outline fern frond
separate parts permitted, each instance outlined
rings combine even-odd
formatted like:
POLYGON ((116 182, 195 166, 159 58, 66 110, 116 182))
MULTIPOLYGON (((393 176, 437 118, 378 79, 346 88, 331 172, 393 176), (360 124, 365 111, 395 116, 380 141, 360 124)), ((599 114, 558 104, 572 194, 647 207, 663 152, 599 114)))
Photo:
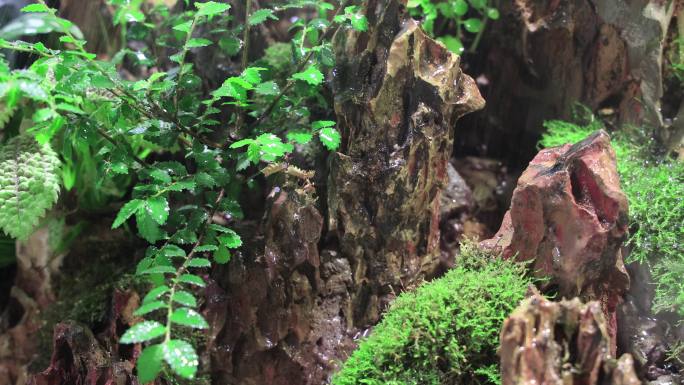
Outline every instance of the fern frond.
POLYGON ((60 162, 55 152, 47 145, 40 145, 31 136, 21 135, 9 140, 4 146, 0 147, 0 228, 7 234, 15 238, 24 239, 28 237, 45 213, 57 200, 60 187, 59 178, 59 170, 60 162))
POLYGON ((10 106, 5 102, 0 102, 0 129, 3 129, 10 120, 12 117, 17 108, 17 105, 10 106))

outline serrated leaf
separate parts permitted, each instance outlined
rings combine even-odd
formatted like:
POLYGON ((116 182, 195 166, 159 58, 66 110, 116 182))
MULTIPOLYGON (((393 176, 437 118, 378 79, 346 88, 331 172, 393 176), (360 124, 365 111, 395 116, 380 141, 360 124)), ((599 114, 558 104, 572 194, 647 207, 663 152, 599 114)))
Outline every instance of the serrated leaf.
POLYGON ((153 301, 155 302, 150 302, 139 307, 133 314, 135 316, 141 316, 149 313, 156 310, 167 307, 167 304, 161 301, 153 301))
POLYGON ((222 245, 214 254, 213 257, 214 261, 220 264, 224 264, 230 261, 231 257, 230 250, 229 252, 228 248, 222 245))
POLYGON ((255 88, 255 92, 260 95, 273 96, 277 95, 280 93, 280 89, 277 83, 273 81, 269 81, 258 84, 255 88))
POLYGON ((150 216, 149 211, 146 206, 136 212, 136 223, 138 228, 138 232, 141 237, 146 240, 150 243, 154 243, 164 238, 165 234, 163 230, 159 227, 158 222, 150 216))
POLYGON ((185 283, 194 285, 200 287, 204 287, 207 285, 206 284, 202 278, 196 275, 192 274, 184 274, 179 277, 179 281, 185 283))
POLYGON ((156 338, 165 334, 166 330, 165 326, 156 321, 144 321, 134 325, 126 331, 120 339, 120 343, 127 344, 144 342, 156 338))
POLYGON ((170 291, 170 290, 169 286, 164 285, 156 287, 146 294, 143 300, 143 304, 145 304, 156 300, 162 295, 170 291))
POLYGON ((336 121, 323 120, 321 121, 313 121, 311 125, 313 130, 316 130, 327 127, 333 127, 336 125, 336 121))
POLYGON ((27 13, 32 12, 51 12, 51 10, 47 5, 38 3, 39 4, 31 4, 26 6, 21 9, 21 12, 27 13))
POLYGON ((182 340, 170 340, 163 344, 163 355, 164 359, 174 372, 181 377, 189 379, 193 379, 197 371, 198 361, 198 356, 191 344, 182 340))
POLYGON ((319 138, 322 144, 331 151, 335 150, 339 147, 341 139, 339 132, 335 129, 331 127, 324 127, 319 133, 319 138))
POLYGON ((138 383, 145 384, 154 380, 161 371, 162 366, 161 365, 164 355, 163 347, 162 343, 148 346, 144 349, 138 358, 136 365, 137 369, 138 383))
POLYGON ((308 132, 287 132, 287 137, 289 141, 293 141, 300 144, 305 144, 309 143, 312 139, 313 138, 313 134, 308 132))
POLYGON ((200 314, 196 311, 192 309, 188 308, 178 308, 172 313, 170 317, 171 321, 177 324, 194 328, 203 329, 208 328, 208 324, 200 314))
POLYGON ((198 11, 195 15, 195 17, 207 16, 210 17, 223 13, 227 11, 231 8, 230 4, 222 3, 218 3, 214 1, 207 2, 200 2, 194 3, 198 11))
POLYGON ((273 10, 269 9, 259 9, 253 13, 249 16, 248 21, 249 25, 253 26, 262 23, 268 19, 279 20, 274 14, 273 10))
POLYGON ((210 40, 202 38, 193 38, 188 41, 187 46, 189 48, 196 48, 209 46, 213 44, 214 43, 210 40))
POLYGON ((169 257, 186 257, 186 253, 183 249, 176 245, 170 244, 165 246, 161 249, 161 252, 164 256, 169 257))
POLYGON ((198 172, 194 177, 196 184, 202 187, 209 188, 216 186, 216 180, 209 174, 205 172, 198 172))
POLYGON ((225 234, 217 237, 220 243, 224 246, 231 249, 237 248, 241 246, 242 242, 240 237, 237 233, 232 230, 230 230, 225 234))
POLYGON ((240 77, 252 85, 260 84, 262 80, 260 72, 266 70, 266 68, 258 67, 247 67, 242 73, 240 77))
POLYGON ((171 183, 172 179, 168 172, 168 171, 160 169, 155 169, 150 172, 150 176, 157 181, 164 183, 171 183))
POLYGON ((112 228, 116 228, 120 226, 138 210, 144 203, 144 201, 138 199, 134 199, 127 202, 119 211, 116 218, 112 225, 112 228))
POLYGON ((200 252, 207 252, 214 251, 218 249, 218 247, 214 245, 203 245, 195 248, 195 251, 199 253, 200 252))
POLYGON ((169 212, 170 211, 169 207, 168 202, 165 197, 159 196, 148 199, 145 206, 148 213, 152 218, 156 222, 160 225, 164 224, 168 218, 169 212))
POLYGON ((162 265, 163 266, 154 266, 144 270, 141 274, 165 274, 169 273, 173 274, 177 271, 174 267, 170 266, 166 266, 162 265))
POLYGON ((197 306, 197 301, 195 297, 190 293, 186 291, 178 291, 174 292, 172 299, 173 301, 181 304, 186 306, 193 307, 197 306))
POLYGON ((205 258, 194 258, 189 261, 187 265, 190 267, 203 268, 212 266, 209 260, 205 258))
POLYGON ((187 33, 189 32, 191 27, 192 27, 192 21, 186 21, 188 22, 181 23, 174 26, 173 29, 179 31, 187 33))
POLYGON ((12 138, 4 145, 0 146, 0 227, 6 234, 19 239, 25 239, 30 235, 45 213, 57 200, 60 189, 60 161, 56 154, 47 144, 41 145, 29 135, 20 135, 12 138))
POLYGON ((322 83, 324 79, 323 74, 314 66, 309 66, 308 68, 301 72, 296 73, 292 75, 293 79, 301 80, 311 85, 318 85, 322 83))
POLYGON ((363 15, 359 13, 355 13, 348 16, 351 23, 353 29, 357 30, 358 31, 367 31, 368 29, 368 22, 367 18, 363 15))

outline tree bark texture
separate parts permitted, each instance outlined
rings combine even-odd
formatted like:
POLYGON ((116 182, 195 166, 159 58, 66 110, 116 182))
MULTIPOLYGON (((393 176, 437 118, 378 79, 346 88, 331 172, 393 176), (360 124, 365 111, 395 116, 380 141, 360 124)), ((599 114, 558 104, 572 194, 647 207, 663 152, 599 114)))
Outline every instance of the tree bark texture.
POLYGON ((478 55, 483 55, 481 80, 483 95, 488 102, 485 110, 466 119, 457 132, 458 145, 475 148, 489 156, 503 158, 522 167, 536 154, 536 145, 543 130, 542 122, 551 119, 572 119, 573 105, 579 102, 596 112, 611 115, 618 124, 642 125, 657 131, 661 128, 660 100, 663 95, 662 82, 662 52, 669 24, 677 1, 620 0, 516 0, 501 3, 502 19, 490 25, 492 29, 479 48, 478 55))

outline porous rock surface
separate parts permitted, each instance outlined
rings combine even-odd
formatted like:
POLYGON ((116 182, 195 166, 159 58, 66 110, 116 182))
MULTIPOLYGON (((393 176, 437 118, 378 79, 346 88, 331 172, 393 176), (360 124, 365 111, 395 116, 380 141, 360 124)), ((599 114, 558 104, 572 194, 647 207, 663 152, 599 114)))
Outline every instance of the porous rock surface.
POLYGON ((536 293, 525 300, 505 321, 500 336, 501 346, 500 350, 501 362, 502 385, 535 384, 544 385, 634 385, 641 384, 635 373, 632 357, 628 354, 624 354, 616 361, 610 353, 610 339, 607 322, 604 317, 601 304, 595 301, 584 304, 577 298, 555 302, 550 301, 536 293))
POLYGON ((547 288, 556 288, 561 296, 567 298, 579 297, 583 300, 598 300, 606 318, 610 352, 614 354, 616 347, 616 309, 629 285, 629 276, 625 269, 620 248, 627 234, 628 226, 627 200, 620 188, 615 156, 607 133, 601 130, 579 143, 542 150, 531 162, 520 178, 514 191, 510 209, 506 214, 500 229, 494 237, 481 243, 486 247, 501 250, 505 258, 515 258, 521 261, 533 261, 530 267, 538 276, 549 278, 543 285, 547 288))

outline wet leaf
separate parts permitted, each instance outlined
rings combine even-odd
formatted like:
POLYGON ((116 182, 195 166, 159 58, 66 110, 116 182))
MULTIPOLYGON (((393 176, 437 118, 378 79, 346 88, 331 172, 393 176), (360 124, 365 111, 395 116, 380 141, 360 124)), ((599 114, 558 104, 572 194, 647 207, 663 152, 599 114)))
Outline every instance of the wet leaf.
POLYGON ((198 363, 198 356, 191 344, 182 340, 171 340, 163 344, 163 358, 175 373, 180 376, 189 379, 193 379, 197 371, 198 363))
POLYGON ((192 274, 184 274, 179 277, 179 281, 183 283, 185 283, 193 285, 200 287, 205 287, 206 285, 205 281, 200 277, 196 275, 192 274))
POLYGON ((161 323, 154 321, 143 321, 133 326, 124 333, 120 340, 120 343, 126 344, 144 342, 156 338, 165 334, 166 328, 161 323))
POLYGON ((202 268, 211 266, 211 264, 209 260, 205 258, 193 258, 188 262, 188 266, 191 267, 197 267, 202 268))
POLYGON ((173 295, 172 300, 183 305, 193 307, 197 306, 197 301, 195 297, 190 293, 186 291, 176 291, 173 295))
POLYGON ((167 307, 167 304, 161 301, 156 301, 152 302, 149 302, 139 307, 133 314, 133 315, 137 316, 141 316, 149 313, 156 310, 167 307))
POLYGON ((189 308, 179 308, 174 311, 170 317, 171 321, 175 323, 180 325, 187 326, 195 328, 202 329, 208 328, 208 324, 200 314, 194 310, 189 308))
POLYGON ((339 147, 341 138, 339 132, 335 129, 331 127, 324 127, 319 133, 319 138, 321 142, 328 150, 333 151, 339 147))

